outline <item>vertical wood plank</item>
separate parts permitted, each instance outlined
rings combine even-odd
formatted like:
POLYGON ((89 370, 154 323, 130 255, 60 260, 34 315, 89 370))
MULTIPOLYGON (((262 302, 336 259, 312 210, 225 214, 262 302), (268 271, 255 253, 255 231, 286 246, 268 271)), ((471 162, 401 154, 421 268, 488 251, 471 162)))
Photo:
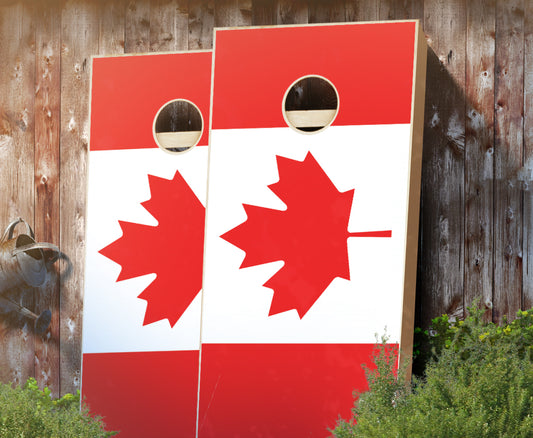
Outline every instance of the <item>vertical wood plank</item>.
POLYGON ((329 0, 331 1, 309 0, 309 23, 317 23, 344 22, 346 19, 345 0, 329 0))
POLYGON ((125 26, 125 53, 144 53, 149 52, 150 48, 150 0, 130 0, 126 7, 125 26))
POLYGON ((524 24, 524 164, 524 172, 523 179, 525 180, 524 205, 524 263, 522 309, 528 309, 533 307, 533 2, 527 1, 525 5, 524 24))
POLYGON ((308 17, 309 13, 308 2, 304 0, 278 0, 277 3, 276 12, 277 16, 276 20, 276 24, 303 24, 308 23, 308 17))
POLYGON ((411 7, 412 15, 409 17, 412 19, 417 19, 421 20, 421 23, 423 23, 424 15, 424 0, 412 0, 412 9, 411 7))
POLYGON ((395 20, 418 19, 423 19, 423 0, 379 0, 379 20, 395 20))
MULTIPOLYGON (((465 166, 465 278, 464 300, 465 307, 471 305, 474 299, 479 298, 488 310, 492 307, 493 279, 493 221, 494 145, 494 65, 495 43, 495 0, 474 0, 467 3, 466 72, 466 80, 465 89, 467 101, 466 111, 465 166)), ((492 320, 491 311, 486 316, 492 320)))
POLYGON ((150 50, 154 52, 177 51, 188 49, 188 5, 186 0, 153 0, 151 4, 150 15, 150 50))
POLYGON ((374 21, 378 20, 379 12, 379 0, 346 0, 345 5, 346 21, 374 21))
POLYGON ((217 27, 250 26, 252 21, 252 0, 215 0, 214 21, 215 28, 217 27))
MULTIPOLYGON (((68 392, 75 392, 80 386, 83 279, 85 252, 85 223, 87 160, 89 133, 89 111, 91 68, 90 55, 98 53, 98 36, 99 30, 98 3, 79 0, 70 0, 64 4, 62 16, 61 99, 60 164, 60 179, 61 249, 70 260, 72 273, 70 277, 62 279, 61 284, 60 364, 61 368, 60 390, 62 394, 68 392)), ((66 263, 62 263, 62 271, 69 268, 66 263)))
POLYGON ((207 50, 212 49, 213 43, 214 11, 214 0, 190 0, 188 5, 189 17, 189 29, 188 46, 189 50, 207 50))
POLYGON ((100 18, 99 23, 99 49, 98 54, 103 55, 111 55, 124 53, 125 47, 125 18, 126 4, 125 0, 115 0, 111 1, 105 0, 100 0, 99 9, 99 14, 100 18))
POLYGON ((407 7, 408 0, 379 0, 379 20, 388 20, 401 19, 400 14, 401 14, 400 9, 404 13, 407 7), (398 11, 398 17, 397 14, 397 9, 398 11))
POLYGON ((441 0, 427 0, 424 4, 424 29, 433 52, 429 52, 426 91, 426 106, 422 184, 421 233, 420 259, 422 263, 418 287, 418 301, 421 308, 420 323, 426 327, 432 318, 443 313, 463 317, 464 239, 464 171, 465 101, 463 92, 465 77, 465 50, 466 8, 464 0, 445 1, 441 0))
POLYGON ((275 4, 274 0, 253 0, 252 15, 252 25, 273 25, 276 21, 276 11, 275 4))
MULTIPOLYGON (((36 28, 35 72, 35 232, 38 240, 52 243, 58 245, 60 240, 59 177, 60 92, 60 59, 61 9, 58 1, 52 1, 34 8, 36 28)), ((59 342, 60 300, 58 274, 55 265, 50 269, 50 275, 45 285, 36 291, 35 313, 39 314, 48 309, 52 314, 50 329, 42 336, 36 336, 35 355, 35 377, 40 387, 48 386, 54 397, 59 396, 60 390, 59 342)))
POLYGON ((494 300, 493 319, 499 321, 505 314, 512 318, 521 305, 522 281, 522 186, 517 179, 517 175, 523 163, 523 106, 524 92, 523 88, 524 74, 524 0, 510 0, 505 2, 497 2, 496 13, 495 127, 495 191, 494 232, 494 300))
MULTIPOLYGON (((0 53, 2 60, 0 67, 0 105, 0 185, 0 226, 3 230, 12 219, 20 216, 31 224, 34 219, 34 103, 33 97, 35 64, 35 32, 31 11, 27 5, 20 2, 10 2, 0 7, 0 53)), ((14 312, 4 313, 5 308, 0 308, 0 381, 20 384, 34 374, 34 345, 33 322, 14 312)), ((15 289, 4 294, 21 304, 33 309, 33 289, 15 289)), ((22 226, 20 231, 25 232, 22 226)))

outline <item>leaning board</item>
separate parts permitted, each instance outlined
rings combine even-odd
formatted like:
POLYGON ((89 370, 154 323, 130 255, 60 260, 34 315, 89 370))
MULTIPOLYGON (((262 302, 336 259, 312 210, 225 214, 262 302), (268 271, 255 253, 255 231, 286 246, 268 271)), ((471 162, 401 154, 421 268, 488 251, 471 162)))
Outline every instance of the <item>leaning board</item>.
POLYGON ((369 363, 376 337, 386 334, 390 342, 409 358, 412 349, 426 48, 418 21, 399 22, 225 29, 216 29, 214 46, 210 145, 204 267, 198 431, 199 438, 227 436, 261 437, 328 436, 327 427, 333 427, 338 416, 350 417, 353 389, 366 389, 362 363, 369 363), (335 90, 322 100, 308 89, 307 76, 335 90))
POLYGON ((211 51, 92 59, 93 60, 87 230, 87 252, 83 334, 82 393, 93 412, 103 416, 109 430, 121 430, 120 437, 194 437, 196 425, 200 329, 202 267, 208 149, 209 98, 211 75, 211 51), (204 127, 197 146, 180 154, 172 154, 156 145, 154 118, 164 104, 175 99, 192 102, 200 112, 204 127))

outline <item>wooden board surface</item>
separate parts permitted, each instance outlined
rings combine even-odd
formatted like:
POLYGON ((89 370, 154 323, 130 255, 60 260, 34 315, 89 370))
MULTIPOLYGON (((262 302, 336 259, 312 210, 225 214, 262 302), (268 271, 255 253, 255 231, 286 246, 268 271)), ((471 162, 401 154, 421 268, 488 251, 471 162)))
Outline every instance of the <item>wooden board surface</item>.
POLYGON ((500 320, 505 315, 514 314, 521 307, 523 244, 523 187, 519 172, 523 165, 523 134, 524 26, 524 0, 511 0, 506 2, 498 2, 496 6, 495 92, 495 101, 494 198, 494 273, 493 319, 500 320))
POLYGON ((60 374, 60 392, 74 392, 80 388, 81 378, 81 347, 83 299, 83 273, 85 262, 85 223, 87 156, 89 143, 89 98, 91 71, 90 53, 98 53, 99 10, 98 5, 93 2, 72 1, 65 4, 62 11, 62 24, 61 41, 62 45, 61 72, 60 188, 60 248, 66 257, 61 266, 63 271, 71 271, 70 275, 63 277, 60 283, 60 374))
MULTIPOLYGON (((12 35, 11 43, 6 39, 1 39, 0 48, 4 60, 0 66, 0 93, 2 105, 0 116, 0 158, 2 162, 0 169, 1 188, 0 193, 0 219, 2 231, 16 217, 23 217, 33 226, 34 202, 34 168, 35 164, 34 147, 34 64, 35 33, 34 29, 33 12, 25 4, 13 3, 0 7, 0 31, 2 35, 12 35)), ((34 335, 30 321, 16 313, 1 314, 0 329, 0 377, 2 381, 24 382, 27 376, 34 374, 34 335)), ((32 308, 34 303, 32 290, 22 290, 9 291, 9 296, 18 303, 32 308)))
POLYGON ((45 10, 37 8, 37 1, 13 0, 0 5, 0 53, 2 57, 0 91, 0 228, 4 228, 13 217, 21 216, 35 226, 38 238, 60 245, 66 257, 57 266, 59 278, 38 291, 27 291, 16 296, 34 311, 49 307, 54 314, 50 333, 37 339, 19 315, 0 313, 0 381, 22 381, 33 374, 57 394, 75 390, 79 384, 82 295, 84 277, 85 189, 88 136, 90 59, 93 55, 211 48, 213 26, 257 25, 420 18, 429 44, 425 124, 417 304, 417 324, 425 325, 443 311, 460 317, 476 296, 492 308, 494 321, 533 304, 533 217, 532 184, 533 98, 533 44, 533 0, 502 2, 475 0, 347 0, 343 1, 307 0, 71 0, 43 2, 45 10), (69 277, 67 257, 71 262, 69 277))
POLYGON ((475 298, 480 298, 484 306, 489 310, 487 317, 491 315, 493 287, 493 213, 494 137, 493 96, 494 92, 495 8, 495 1, 476 0, 467 3, 467 15, 466 78, 465 91, 466 95, 465 164, 465 238, 464 305, 469 306, 475 298))
POLYGON ((447 313, 458 317, 463 315, 464 237, 464 123, 465 117, 464 110, 465 34, 466 26, 464 1, 451 1, 433 0, 424 3, 424 29, 429 38, 428 42, 432 50, 428 58, 425 129, 424 134, 424 161, 422 175, 422 196, 421 263, 419 289, 420 322, 426 326, 434 315, 425 309, 438 308, 447 313), (429 284, 433 285, 429 291, 424 286, 429 284))
MULTIPOLYGON (((528 2, 525 4, 524 23, 524 169, 531 169, 533 164, 533 54, 533 2, 528 2)), ((533 257, 530 253, 533 249, 533 176, 530 170, 524 185, 524 207, 523 236, 524 240, 523 247, 523 256, 524 258, 523 267, 522 308, 531 308, 533 305, 533 257)))
MULTIPOLYGON (((59 243, 60 231, 59 205, 60 201, 60 94, 56 92, 60 86, 61 51, 60 44, 61 21, 59 2, 52 2, 46 7, 36 8, 35 23, 36 27, 35 58, 35 100, 34 104, 35 124, 35 233, 41 241, 59 243)), ((55 266, 51 271, 51 276, 48 282, 36 292, 35 314, 48 309, 52 312, 51 328, 45 335, 36 337, 35 352, 35 375, 39 384, 48 387, 55 394, 59 393, 60 383, 60 370, 57 364, 60 359, 59 333, 60 311, 59 276, 55 266)))

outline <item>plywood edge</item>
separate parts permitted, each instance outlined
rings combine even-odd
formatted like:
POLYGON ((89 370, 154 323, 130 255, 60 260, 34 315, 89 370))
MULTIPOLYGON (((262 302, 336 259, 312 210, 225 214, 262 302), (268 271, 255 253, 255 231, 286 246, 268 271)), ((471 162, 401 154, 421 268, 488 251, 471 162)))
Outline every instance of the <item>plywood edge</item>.
POLYGON ((216 32, 225 31, 245 30, 256 29, 266 29, 289 28, 316 27, 339 26, 367 25, 370 24, 384 24, 407 23, 416 23, 417 29, 420 24, 420 19, 407 19, 405 20, 384 20, 368 21, 346 22, 315 23, 307 23, 275 25, 238 26, 220 27, 214 27, 213 31, 216 36, 216 32))
MULTIPOLYGON (((89 210, 91 206, 89 202, 90 190, 91 168, 91 141, 93 113, 92 109, 93 103, 93 89, 94 63, 95 59, 99 57, 104 58, 104 56, 98 55, 92 55, 90 58, 90 74, 88 104, 88 148, 86 158, 87 171, 85 181, 85 197, 84 202, 85 210, 85 214, 83 218, 84 223, 85 237, 84 260, 81 295, 82 305, 85 306, 85 298, 87 283, 88 262, 89 258, 87 240, 89 210)), ((83 389, 83 371, 84 339, 85 311, 82 311, 81 320, 82 328, 79 342, 79 346, 81 354, 80 366, 79 387, 80 394, 84 394, 83 389)))
POLYGON ((177 132, 160 132, 155 134, 159 144, 165 148, 176 148, 191 147, 195 145, 201 137, 202 131, 181 131, 177 132))
MULTIPOLYGON (((93 111, 92 113, 93 99, 93 87, 94 65, 95 56, 90 56, 90 73, 88 104, 88 138, 87 142, 88 146, 86 161, 87 171, 84 183, 85 185, 85 195, 84 204, 85 208, 84 223, 85 237, 87 240, 88 220, 88 211, 90 206, 89 199, 89 195, 91 172, 91 142, 93 111)), ((84 303, 86 287, 86 278, 88 255, 87 245, 85 245, 84 263, 83 270, 84 273, 82 283, 82 302, 84 303)), ((82 353, 82 360, 83 358, 83 329, 82 331, 80 341, 80 349, 82 353)), ((84 314, 82 314, 82 328, 83 326, 84 314)), ((80 378, 80 392, 81 390, 82 381, 80 378)), ((82 369, 80 366, 80 376, 82 376, 82 369)))
POLYGON ((290 124, 298 128, 317 127, 322 127, 328 125, 334 118, 338 110, 294 110, 292 111, 286 111, 286 115, 288 120, 290 124))
POLYGON ((103 55, 105 54, 94 54, 90 56, 91 60, 97 59, 118 58, 136 57, 143 56, 152 56, 171 55, 175 55, 195 53, 208 53, 213 51, 210 49, 205 49, 201 50, 189 50, 167 51, 141 52, 136 52, 122 53, 103 55))
MULTIPOLYGON (((212 154, 211 139, 212 130, 213 110, 214 81, 215 73, 216 36, 216 32, 213 31, 213 44, 211 52, 211 77, 209 103, 209 119, 207 122, 208 135, 207 142, 208 147, 207 160, 207 173, 205 193, 206 205, 204 228, 204 245, 203 252, 204 268, 206 258, 207 230, 209 210, 209 197, 210 175, 211 158, 212 154)), ((202 368, 203 327, 204 325, 203 317, 204 313, 205 275, 205 269, 202 270, 202 288, 200 292, 200 320, 199 343, 198 379, 197 392, 196 421, 195 426, 197 432, 199 430, 201 378, 202 368)))
POLYGON ((411 112, 409 176, 405 252, 404 289, 399 361, 401 365, 405 365, 407 360, 407 377, 411 378, 414 326, 418 245, 422 159, 423 140, 425 93, 427 49, 425 37, 419 22, 416 23, 414 65, 411 112))

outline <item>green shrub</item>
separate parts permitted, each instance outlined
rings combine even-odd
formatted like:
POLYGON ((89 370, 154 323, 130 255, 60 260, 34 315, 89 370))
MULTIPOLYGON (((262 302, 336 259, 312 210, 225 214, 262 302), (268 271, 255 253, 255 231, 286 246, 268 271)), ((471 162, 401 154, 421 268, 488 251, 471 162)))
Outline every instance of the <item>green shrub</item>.
POLYGON ((533 310, 518 312, 517 319, 511 323, 500 326, 482 321, 483 311, 476 308, 470 308, 468 318, 452 325, 446 316, 434 320, 433 358, 428 364, 423 378, 407 383, 405 370, 397 370, 394 352, 383 341, 374 359, 375 369, 366 369, 369 391, 356 396, 352 419, 348 421, 340 420, 333 433, 336 438, 366 437, 533 437, 533 310))
POLYGON ((30 378, 23 387, 13 387, 7 384, 0 384, 0 437, 13 438, 37 438, 59 437, 63 438, 96 437, 107 437, 115 434, 111 432, 106 432, 100 418, 91 416, 85 408, 80 409, 80 401, 79 390, 77 395, 67 394, 58 399, 52 399, 49 389, 40 390, 35 379, 30 378))

